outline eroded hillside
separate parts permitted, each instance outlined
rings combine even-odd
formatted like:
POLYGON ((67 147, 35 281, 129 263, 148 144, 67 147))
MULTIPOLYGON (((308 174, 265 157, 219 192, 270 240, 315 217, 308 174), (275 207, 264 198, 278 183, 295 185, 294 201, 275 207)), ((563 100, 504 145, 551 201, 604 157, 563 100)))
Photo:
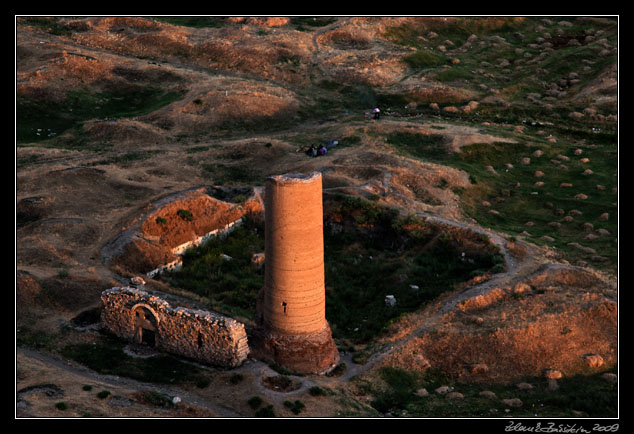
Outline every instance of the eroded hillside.
MULTIPOLYGON (((594 17, 23 17, 16 17, 16 256, 17 416, 190 417, 335 416, 496 417, 501 416, 616 417, 617 320, 618 210, 618 18, 594 17), (188 368, 187 361, 162 356, 140 357, 99 327, 100 292, 111 287, 128 285, 134 276, 144 276, 147 289, 189 306, 231 313, 250 326, 257 273, 232 276, 232 287, 214 294, 201 292, 187 279, 150 278, 145 273, 174 259, 172 248, 261 207, 255 195, 269 175, 322 172, 327 221, 332 249, 326 283, 342 364, 331 377, 299 377, 252 360, 234 372, 205 367, 188 368), (370 297, 367 288, 344 284, 339 266, 379 273, 375 280, 387 283, 370 297), (318 144, 329 144, 327 155, 311 158, 304 151, 318 144), (579 404, 584 388, 598 395, 595 405, 579 404), (339 250, 341 227, 358 237, 339 250), (396 294, 397 311, 385 312, 384 296, 396 294), (429 281, 443 277, 446 287, 429 289, 429 281), (450 270, 461 270, 467 278, 453 282, 450 270), (403 301, 421 288, 414 303, 405 309, 403 301), (361 303, 368 312, 337 309, 361 303), (386 326, 366 324, 374 313, 386 326), (381 119, 371 118, 375 107, 381 108, 381 119), (454 252, 440 265, 441 252, 454 252)), ((235 240, 236 251, 248 249, 254 241, 235 240)), ((205 268, 218 263, 215 250, 205 268)))

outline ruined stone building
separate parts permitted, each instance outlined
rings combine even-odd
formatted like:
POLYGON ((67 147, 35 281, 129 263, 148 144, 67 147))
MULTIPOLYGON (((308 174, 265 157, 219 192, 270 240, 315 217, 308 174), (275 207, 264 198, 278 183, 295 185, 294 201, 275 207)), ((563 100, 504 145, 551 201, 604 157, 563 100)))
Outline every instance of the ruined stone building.
POLYGON ((246 360, 249 351, 244 324, 227 317, 210 312, 170 306, 168 302, 141 290, 129 287, 116 287, 104 291, 101 296, 103 304, 102 321, 116 335, 131 342, 142 343, 167 352, 202 361, 213 365, 231 368, 239 366, 246 360))
POLYGON ((224 367, 237 367, 251 354, 261 359, 300 373, 323 373, 332 369, 340 358, 325 316, 325 292, 322 188, 322 177, 318 171, 308 175, 290 174, 267 178, 265 193, 265 283, 258 295, 256 325, 248 344, 244 324, 216 313, 170 306, 166 301, 138 289, 127 287, 110 288, 102 293, 103 310, 102 319, 105 325, 118 336, 129 341, 146 344, 168 352, 224 367))

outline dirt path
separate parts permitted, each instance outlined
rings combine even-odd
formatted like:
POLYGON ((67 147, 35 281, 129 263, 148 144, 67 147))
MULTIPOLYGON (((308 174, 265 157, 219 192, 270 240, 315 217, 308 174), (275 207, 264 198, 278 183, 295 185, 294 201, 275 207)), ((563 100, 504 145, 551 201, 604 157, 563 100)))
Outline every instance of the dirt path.
POLYGON ((319 53, 319 46, 317 42, 317 38, 322 34, 329 31, 334 29, 346 23, 350 18, 338 18, 337 21, 327 26, 321 28, 316 31, 315 32, 312 37, 313 51, 310 64, 308 70, 308 82, 312 84, 312 72, 314 67, 318 65, 317 61, 317 57, 319 53))

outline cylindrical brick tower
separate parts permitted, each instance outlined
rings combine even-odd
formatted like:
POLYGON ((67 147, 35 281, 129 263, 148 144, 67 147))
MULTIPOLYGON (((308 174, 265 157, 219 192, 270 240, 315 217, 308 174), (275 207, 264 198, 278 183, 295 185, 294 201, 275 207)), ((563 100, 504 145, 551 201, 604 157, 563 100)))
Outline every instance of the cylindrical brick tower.
POLYGON ((306 373, 321 373, 329 370, 339 361, 339 355, 333 340, 325 315, 324 255, 323 231, 322 179, 319 171, 309 174, 287 174, 268 178, 265 193, 265 283, 258 297, 258 322, 254 337, 256 349, 253 354, 297 372, 306 373))

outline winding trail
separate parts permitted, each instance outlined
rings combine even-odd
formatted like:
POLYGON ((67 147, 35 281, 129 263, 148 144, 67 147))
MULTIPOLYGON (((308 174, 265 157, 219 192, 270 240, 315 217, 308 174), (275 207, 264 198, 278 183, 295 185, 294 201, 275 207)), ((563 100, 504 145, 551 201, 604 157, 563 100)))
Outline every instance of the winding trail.
POLYGON ((321 28, 315 31, 312 37, 313 51, 310 64, 307 73, 308 77, 308 83, 312 83, 312 76, 313 68, 318 65, 317 58, 319 51, 319 47, 317 39, 320 35, 324 33, 334 29, 346 23, 350 18, 338 18, 336 22, 321 28))
MULTIPOLYGON (((486 281, 469 287, 453 294, 440 305, 431 306, 416 329, 396 341, 383 344, 382 348, 373 353, 364 364, 358 364, 352 361, 352 355, 346 352, 341 354, 340 363, 345 363, 346 369, 341 376, 287 376, 298 383, 299 387, 295 390, 287 392, 278 392, 263 386, 262 379, 280 374, 261 361, 249 359, 240 367, 231 372, 254 374, 257 393, 276 405, 283 405, 284 401, 307 392, 313 386, 333 386, 349 380, 372 369, 387 357, 397 351, 411 341, 433 330, 444 315, 452 311, 462 301, 485 294, 492 289, 509 285, 519 277, 529 276, 545 265, 550 268, 563 269, 574 269, 578 267, 556 264, 544 264, 535 259, 533 247, 527 243, 516 241, 527 252, 520 261, 509 252, 506 239, 503 235, 481 227, 474 223, 457 221, 426 213, 416 213, 416 216, 429 221, 486 235, 492 243, 498 247, 504 258, 506 267, 504 271, 493 275, 486 281)), ((18 353, 44 361, 73 374, 110 384, 139 389, 150 389, 172 396, 178 396, 186 403, 209 409, 220 416, 230 418, 251 417, 226 407, 208 402, 202 395, 185 391, 177 386, 167 386, 141 382, 127 378, 109 375, 102 375, 88 369, 35 350, 18 348, 18 353)), ((383 186, 386 194, 392 194, 389 173, 383 173, 383 186)), ((169 200, 178 195, 171 194, 163 200, 169 200)), ((325 189, 325 191, 338 190, 335 188, 325 189)), ((361 190, 368 186, 357 186, 361 190)))

